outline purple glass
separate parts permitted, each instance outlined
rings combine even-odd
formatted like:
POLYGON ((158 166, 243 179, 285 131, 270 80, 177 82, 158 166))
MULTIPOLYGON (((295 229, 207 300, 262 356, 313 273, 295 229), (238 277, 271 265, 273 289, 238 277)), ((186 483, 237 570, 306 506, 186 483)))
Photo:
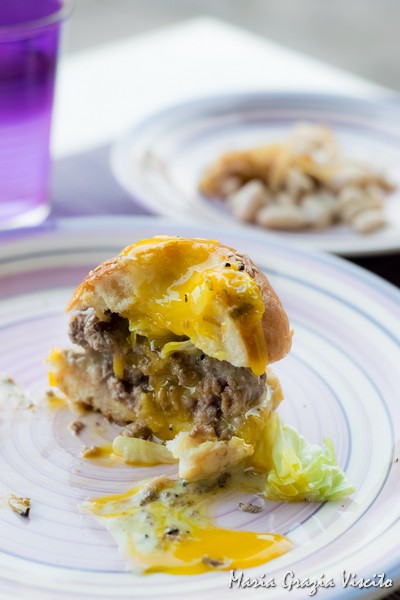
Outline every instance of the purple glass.
POLYGON ((50 165, 49 140, 61 22, 71 10, 70 0, 1 0, 0 5, 0 229, 39 224, 49 213, 48 193, 50 165))

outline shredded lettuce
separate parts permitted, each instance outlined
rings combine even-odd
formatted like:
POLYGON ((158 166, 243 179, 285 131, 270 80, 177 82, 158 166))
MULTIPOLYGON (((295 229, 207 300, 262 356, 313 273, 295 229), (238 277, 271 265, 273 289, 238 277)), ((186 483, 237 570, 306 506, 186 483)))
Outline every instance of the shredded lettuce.
POLYGON ((350 485, 344 472, 338 465, 332 440, 324 438, 324 448, 308 442, 293 427, 283 424, 280 418, 276 413, 271 413, 267 433, 268 438, 266 446, 266 450, 269 454, 270 467, 266 482, 265 495, 269 500, 289 502, 308 501, 332 501, 341 499, 353 493, 355 489, 350 485))

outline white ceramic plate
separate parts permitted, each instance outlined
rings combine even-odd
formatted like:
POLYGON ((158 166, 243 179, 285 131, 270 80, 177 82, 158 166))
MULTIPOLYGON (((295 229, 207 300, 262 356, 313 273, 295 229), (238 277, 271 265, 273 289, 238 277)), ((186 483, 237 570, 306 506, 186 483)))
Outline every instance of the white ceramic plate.
MULTIPOLYGON (((394 104, 325 95, 255 93, 206 98, 176 106, 153 116, 129 131, 115 146, 112 152, 113 170, 119 182, 133 198, 156 213, 177 219, 184 218, 227 226, 238 223, 222 204, 210 201, 198 192, 198 183, 205 168, 223 152, 263 144, 283 138, 295 122, 302 121, 324 123, 332 127, 337 134, 341 146, 349 156, 362 159, 382 167, 392 181, 400 187, 400 109, 394 104)), ((400 249, 400 190, 386 199, 387 228, 368 235, 359 235, 343 224, 323 231, 264 233, 293 241, 297 244, 344 255, 362 255, 384 253, 400 249)), ((242 224, 252 230, 257 227, 242 224)))
MULTIPOLYGON (((400 362, 399 291, 374 276, 339 259, 307 252, 244 230, 223 233, 202 226, 175 224, 164 219, 107 219, 60 221, 55 230, 39 231, 0 243, 0 367, 36 395, 47 388, 45 360, 51 346, 67 344, 67 317, 62 312, 73 289, 90 268, 119 251, 123 245, 160 233, 202 237, 219 237, 221 241, 250 254, 270 278, 281 297, 295 331, 293 351, 275 367, 287 398, 279 410, 285 420, 298 428, 311 441, 320 443, 324 436, 333 438, 339 460, 357 490, 352 499, 341 503, 287 505, 269 502, 264 511, 255 515, 239 511, 237 496, 217 508, 217 521, 221 526, 256 531, 273 531, 288 535, 294 544, 293 550, 283 557, 248 571, 247 575, 275 577, 276 589, 240 589, 238 597, 283 599, 289 593, 280 584, 285 573, 292 570, 298 578, 334 577, 336 586, 327 592, 327 598, 347 598, 353 590, 340 586, 342 570, 368 577, 383 572, 400 584, 400 558, 398 553, 400 532, 400 464, 394 461, 399 455, 400 426, 398 392, 398 370, 400 362)), ((234 591, 228 588, 229 573, 220 572, 190 577, 159 574, 139 577, 127 572, 110 535, 88 516, 82 516, 77 507, 84 499, 129 489, 134 481, 162 472, 171 473, 175 467, 143 468, 97 466, 80 459, 82 443, 92 443, 84 431, 79 439, 66 428, 72 418, 68 411, 19 411, 10 420, 3 405, 0 416, 0 496, 11 490, 33 498, 29 521, 10 511, 4 503, 0 507, 0 598, 9 600, 78 598, 98 600, 139 599, 229 599, 234 591)), ((292 600, 308 597, 305 590, 291 591, 292 600)), ((363 590, 366 598, 372 590, 363 590)))

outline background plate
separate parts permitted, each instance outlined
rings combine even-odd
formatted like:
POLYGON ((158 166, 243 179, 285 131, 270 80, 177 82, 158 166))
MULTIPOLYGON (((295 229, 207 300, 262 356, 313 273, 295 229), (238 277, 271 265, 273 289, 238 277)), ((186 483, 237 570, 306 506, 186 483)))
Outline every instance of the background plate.
MULTIPOLYGON (((197 192, 198 183, 205 168, 223 152, 267 143, 284 137, 295 122, 306 121, 327 124, 333 128, 345 153, 352 157, 364 159, 383 168, 393 182, 400 188, 400 108, 395 104, 323 95, 254 93, 205 98, 178 105, 155 115, 135 127, 117 143, 112 152, 113 170, 119 182, 133 198, 156 213, 176 218, 188 218, 226 226, 238 223, 222 204, 212 202, 197 192)), ((325 231, 284 232, 272 234, 314 248, 344 255, 364 255, 394 251, 400 249, 400 190, 386 200, 387 227, 375 233, 363 236, 354 232, 346 226, 336 226, 325 231)), ((257 226, 241 225, 254 230, 257 226)))
MULTIPOLYGON (((251 255, 269 277, 280 295, 295 330, 293 351, 275 367, 287 398, 279 410, 286 421, 299 428, 309 440, 320 443, 324 436, 333 437, 339 461, 358 490, 351 500, 340 503, 287 505, 268 502, 264 511, 255 515, 239 511, 236 495, 215 510, 220 526, 288 534, 295 548, 285 556, 247 572, 253 576, 265 575, 276 578, 277 588, 237 590, 243 598, 286 598, 287 591, 279 583, 289 569, 299 577, 334 577, 336 584, 326 596, 343 599, 353 591, 341 587, 340 579, 343 569, 368 577, 383 571, 400 584, 399 538, 400 534, 400 483, 398 397, 398 367, 400 360, 399 291, 381 280, 341 260, 324 255, 316 255, 241 229, 221 234, 214 229, 155 219, 105 219, 61 221, 54 231, 33 232, 20 239, 16 237, 0 245, 0 366, 35 395, 43 393, 47 384, 44 361, 51 347, 67 343, 67 318, 62 312, 73 289, 92 266, 117 253, 123 245, 160 233, 219 238, 223 242, 251 255)), ((32 498, 31 519, 22 519, 4 505, 0 506, 0 599, 29 599, 80 598, 101 600, 167 598, 182 599, 229 598, 233 592, 228 587, 229 573, 219 572, 191 577, 156 575, 138 577, 128 573, 110 536, 89 516, 82 515, 76 506, 86 498, 129 489, 133 481, 162 472, 173 473, 174 467, 147 468, 105 467, 91 464, 78 456, 83 442, 66 428, 72 417, 65 411, 19 411, 9 420, 3 406, 0 423, 0 495, 12 490, 32 498)), ((305 590, 291 591, 291 599, 306 598, 305 590)))

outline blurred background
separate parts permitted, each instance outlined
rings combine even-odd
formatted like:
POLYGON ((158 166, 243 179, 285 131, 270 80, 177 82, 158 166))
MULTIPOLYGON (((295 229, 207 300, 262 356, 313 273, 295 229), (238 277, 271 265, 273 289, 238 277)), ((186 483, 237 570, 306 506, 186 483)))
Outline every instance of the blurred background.
POLYGON ((194 17, 209 15, 220 18, 303 53, 400 91, 400 0, 262 0, 76 0, 75 15, 71 22, 67 46, 69 52, 140 34, 194 17))

